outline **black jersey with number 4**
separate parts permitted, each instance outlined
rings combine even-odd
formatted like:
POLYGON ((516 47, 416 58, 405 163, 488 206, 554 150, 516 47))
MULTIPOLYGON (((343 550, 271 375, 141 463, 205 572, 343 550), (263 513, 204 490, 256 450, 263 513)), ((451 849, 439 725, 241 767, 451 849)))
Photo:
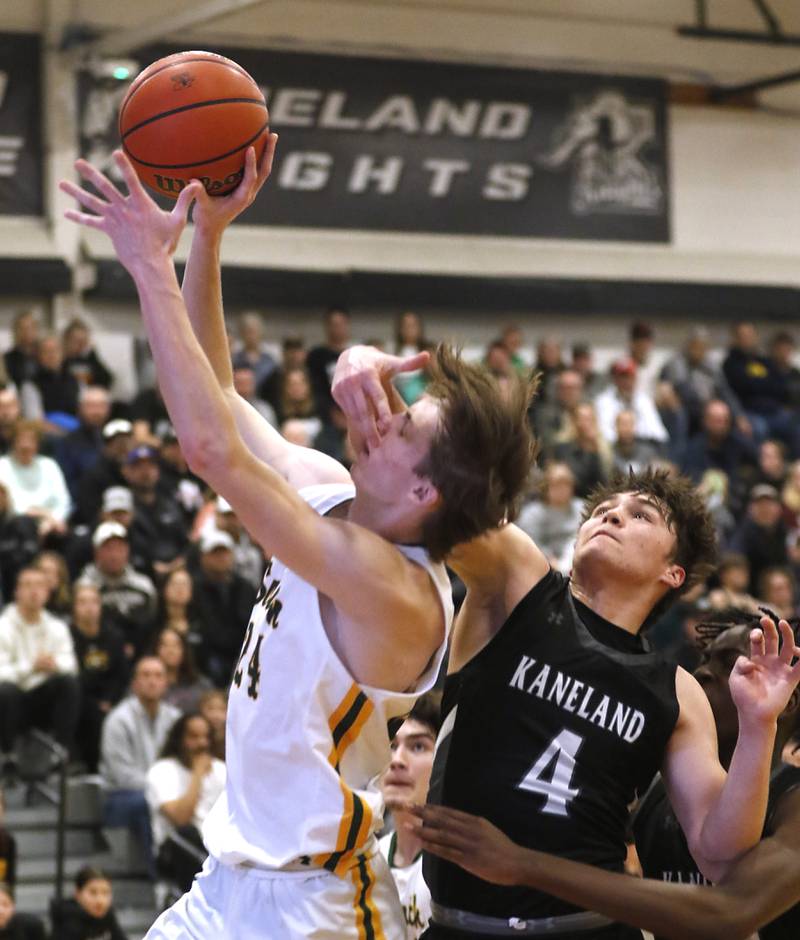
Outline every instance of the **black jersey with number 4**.
MULTIPOLYGON (((429 800, 486 817, 519 844, 615 871, 623 870, 628 807, 638 793, 644 793, 658 769, 678 717, 674 666, 648 650, 644 639, 612 625, 572 598, 568 578, 551 571, 527 594, 486 647, 446 682, 443 706, 444 721, 436 751, 429 800)), ((426 854, 423 869, 435 903, 492 917, 539 918, 574 913, 576 907, 529 888, 493 886, 442 860, 426 854)), ((632 935, 623 927, 579 936, 613 938, 632 935)))

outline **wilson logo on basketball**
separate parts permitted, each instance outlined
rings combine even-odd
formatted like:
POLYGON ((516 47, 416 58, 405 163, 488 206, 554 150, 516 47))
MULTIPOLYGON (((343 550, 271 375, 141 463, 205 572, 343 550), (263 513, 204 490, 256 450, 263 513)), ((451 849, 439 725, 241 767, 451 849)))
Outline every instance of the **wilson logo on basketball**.
MULTIPOLYGON (((223 179, 213 179, 207 176, 193 177, 200 180, 209 195, 220 195, 228 192, 238 184, 243 175, 243 169, 227 176, 223 179)), ((155 173, 153 177, 158 191, 173 198, 177 196, 190 180, 180 178, 168 177, 155 173)))

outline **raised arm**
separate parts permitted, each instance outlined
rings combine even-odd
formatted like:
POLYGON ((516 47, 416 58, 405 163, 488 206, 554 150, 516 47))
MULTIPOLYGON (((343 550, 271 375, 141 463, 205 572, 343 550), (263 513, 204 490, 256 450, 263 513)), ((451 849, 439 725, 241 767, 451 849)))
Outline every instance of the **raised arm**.
POLYGON ((234 390, 230 353, 223 312, 220 252, 223 234, 228 225, 251 204, 270 174, 277 140, 277 134, 271 134, 264 155, 257 169, 254 148, 248 148, 243 181, 229 196, 212 198, 202 188, 198 192, 193 212, 194 234, 182 284, 182 291, 193 330, 225 395, 242 439, 255 456, 269 464, 296 488, 315 483, 349 481, 349 476, 344 467, 332 458, 315 450, 291 444, 234 390))
POLYGON ((418 807, 413 811, 422 821, 420 832, 425 849, 461 866, 478 877, 494 883, 526 886, 551 894, 577 906, 673 940, 744 940, 800 900, 800 790, 793 790, 782 801, 774 835, 760 842, 736 863, 723 884, 713 887, 672 883, 632 877, 520 847, 486 820, 441 806, 418 807))

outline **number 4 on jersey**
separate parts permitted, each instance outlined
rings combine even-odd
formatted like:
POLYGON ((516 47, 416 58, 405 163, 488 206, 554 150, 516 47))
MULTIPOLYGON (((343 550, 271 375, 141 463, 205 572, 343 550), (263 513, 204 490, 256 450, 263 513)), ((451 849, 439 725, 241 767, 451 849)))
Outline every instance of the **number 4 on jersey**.
POLYGON ((579 794, 579 790, 570 787, 576 764, 576 756, 583 742, 582 737, 564 729, 551 741, 518 785, 519 789, 531 791, 548 797, 541 811, 547 814, 567 816, 569 803, 579 794), (555 766, 548 780, 543 777, 545 773, 555 760, 555 766))

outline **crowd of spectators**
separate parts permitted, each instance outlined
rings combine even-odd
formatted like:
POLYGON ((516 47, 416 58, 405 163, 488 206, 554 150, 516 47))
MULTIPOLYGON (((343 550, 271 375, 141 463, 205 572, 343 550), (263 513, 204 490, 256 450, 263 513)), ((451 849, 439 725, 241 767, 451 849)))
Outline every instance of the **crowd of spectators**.
MULTIPOLYGON (((228 503, 191 475, 156 385, 146 385, 128 402, 114 397, 114 371, 97 355, 87 323, 74 319, 61 334, 45 333, 34 314, 25 311, 14 320, 12 344, 0 359, 0 773, 10 781, 18 771, 17 742, 29 727, 39 727, 61 745, 73 772, 100 773, 106 789, 106 821, 136 832, 152 875, 183 886, 199 866, 199 825, 224 780, 225 693, 263 571, 264 559, 228 503)), ((722 561, 717 574, 682 600, 651 634, 686 665, 693 663, 693 624, 706 608, 766 606, 784 617, 798 614, 796 577, 800 563, 800 371, 794 366, 795 339, 783 330, 763 345, 752 323, 736 323, 721 359, 713 354, 704 328, 689 329, 684 345, 665 360, 655 356, 655 333, 650 323, 633 323, 628 342, 606 370, 595 369, 592 350, 585 342, 566 347, 557 336, 541 336, 529 355, 521 327, 510 324, 483 352, 485 366, 506 386, 535 368, 540 377, 539 392, 529 414, 541 452, 519 523, 538 543, 556 568, 568 572, 584 496, 614 473, 659 464, 688 475, 704 493, 717 526, 722 561)), ((352 457, 341 412, 331 397, 330 384, 338 354, 352 342, 349 314, 333 307, 324 315, 325 342, 308 350, 301 335, 285 336, 277 359, 265 342, 263 318, 253 313, 240 317, 232 345, 235 387, 259 413, 295 443, 319 448, 347 465, 352 457)), ((433 348, 420 316, 407 310, 399 318, 384 348, 405 355, 433 348)), ((410 404, 424 392, 428 377, 422 369, 397 376, 398 393, 410 404)), ((0 882, 15 864, 0 829, 0 882)))

